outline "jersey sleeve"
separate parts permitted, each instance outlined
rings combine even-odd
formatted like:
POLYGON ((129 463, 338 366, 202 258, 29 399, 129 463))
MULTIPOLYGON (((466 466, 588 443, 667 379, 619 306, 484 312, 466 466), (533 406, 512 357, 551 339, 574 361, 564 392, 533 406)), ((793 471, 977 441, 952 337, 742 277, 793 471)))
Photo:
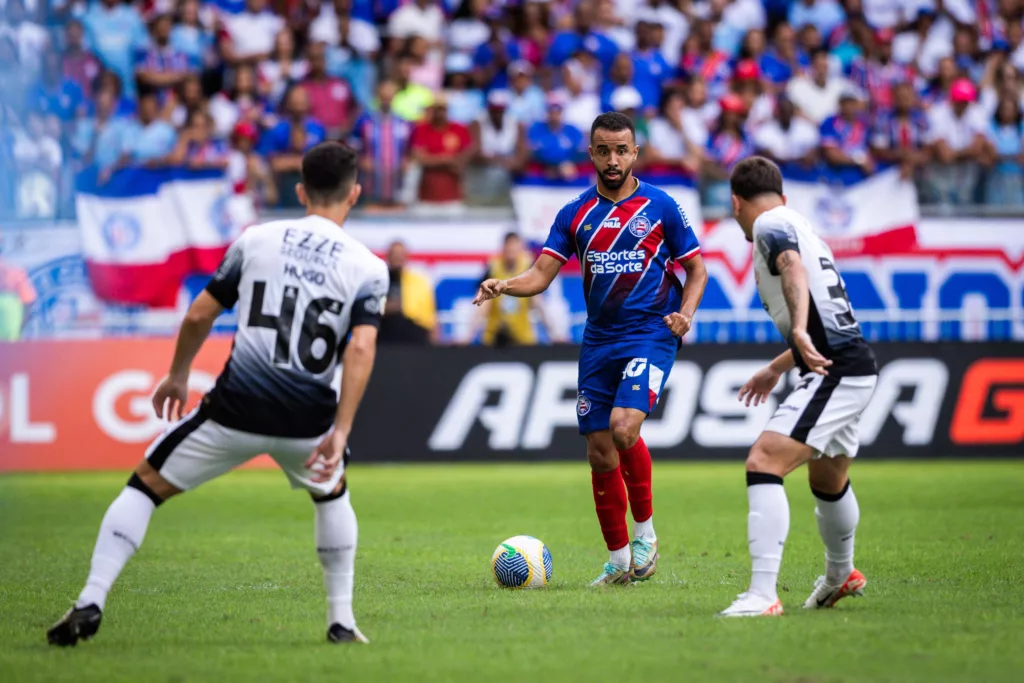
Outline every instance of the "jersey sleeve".
POLYGON ((207 285, 205 290, 226 309, 232 309, 239 297, 239 285, 241 280, 244 257, 244 245, 246 232, 242 234, 228 249, 220 265, 207 285))
POLYGON ((384 310, 389 286, 389 270, 384 262, 377 260, 369 271, 364 281, 357 292, 352 311, 350 324, 352 328, 362 325, 368 325, 379 328, 384 310))
POLYGON ((672 198, 666 197, 665 202, 665 209, 662 215, 662 222, 665 235, 665 240, 673 259, 678 262, 683 262, 699 254, 700 248, 697 238, 690 225, 682 208, 672 198))
POLYGON ((571 228, 572 202, 561 209, 555 218, 547 239, 541 252, 558 260, 563 264, 567 263, 574 251, 571 234, 571 228))
POLYGON ((783 222, 762 222, 755 226, 754 237, 757 247, 767 264, 770 274, 774 276, 780 275, 775 264, 779 255, 786 251, 800 252, 798 238, 793 227, 783 222))

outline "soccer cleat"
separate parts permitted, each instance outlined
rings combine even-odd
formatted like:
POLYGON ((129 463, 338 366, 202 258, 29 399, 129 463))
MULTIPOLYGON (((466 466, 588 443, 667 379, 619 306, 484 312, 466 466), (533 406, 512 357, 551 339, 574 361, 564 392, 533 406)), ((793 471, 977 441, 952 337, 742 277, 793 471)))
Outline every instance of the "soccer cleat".
POLYGON ((346 628, 338 623, 334 623, 329 628, 327 634, 328 641, 335 644, 353 642, 368 644, 370 641, 354 625, 352 629, 346 628))
POLYGON ((98 606, 93 604, 81 608, 73 607, 53 626, 47 632, 47 639, 49 644, 63 647, 70 646, 75 646, 79 639, 87 640, 97 633, 102 619, 102 612, 98 606))
POLYGON ((632 581, 647 581, 657 572, 657 561, 659 557, 657 541, 650 542, 639 538, 632 541, 631 546, 632 559, 629 576, 632 581))
POLYGON ((735 601, 726 609, 719 613, 718 616, 725 617, 748 617, 771 616, 780 616, 784 613, 781 601, 777 598, 773 601, 753 593, 746 592, 739 595, 735 601))
POLYGON ((606 563, 601 574, 589 585, 592 587, 597 587, 609 585, 628 585, 630 581, 629 569, 620 568, 608 563, 606 563))
POLYGON ((802 606, 806 609, 817 609, 832 608, 841 599, 849 596, 862 598, 867 581, 858 569, 854 569, 840 586, 829 585, 824 576, 819 576, 815 583, 815 587, 812 593, 802 606))

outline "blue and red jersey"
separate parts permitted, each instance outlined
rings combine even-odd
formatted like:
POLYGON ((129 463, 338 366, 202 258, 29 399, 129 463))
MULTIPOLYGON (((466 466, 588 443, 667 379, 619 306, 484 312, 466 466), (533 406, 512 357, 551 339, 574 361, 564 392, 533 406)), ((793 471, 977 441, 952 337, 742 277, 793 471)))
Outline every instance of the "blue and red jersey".
POLYGON ((567 204, 559 211, 542 251, 564 263, 575 253, 581 265, 588 318, 583 341, 602 342, 633 338, 661 339, 672 336, 662 317, 680 309, 682 285, 673 272, 673 263, 687 260, 701 253, 698 241, 679 205, 666 192, 640 180, 634 193, 617 202, 611 201, 592 187, 567 204))

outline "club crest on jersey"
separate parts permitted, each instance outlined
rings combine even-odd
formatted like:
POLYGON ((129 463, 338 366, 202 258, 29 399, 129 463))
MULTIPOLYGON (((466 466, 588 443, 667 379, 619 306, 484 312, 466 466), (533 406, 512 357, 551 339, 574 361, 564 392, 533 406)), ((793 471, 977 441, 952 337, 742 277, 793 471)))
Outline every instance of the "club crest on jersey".
POLYGON ((620 221, 618 217, 610 217, 603 221, 599 228, 605 228, 620 229, 620 221))
POLYGON ((646 216, 641 215, 633 217, 627 224, 627 227, 631 234, 638 238, 645 238, 652 230, 652 225, 649 219, 646 216))
POLYGON ((577 412, 579 416, 584 416, 591 411, 592 405, 589 399, 581 393, 578 395, 577 404, 577 412))

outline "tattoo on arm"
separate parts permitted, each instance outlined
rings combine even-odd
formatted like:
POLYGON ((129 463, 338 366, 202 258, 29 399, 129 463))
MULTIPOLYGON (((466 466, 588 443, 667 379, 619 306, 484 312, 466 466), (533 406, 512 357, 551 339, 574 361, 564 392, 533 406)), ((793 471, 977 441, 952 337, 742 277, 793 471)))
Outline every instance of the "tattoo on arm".
POLYGON ((806 274, 799 253, 792 250, 786 250, 779 254, 776 261, 776 268, 781 277, 783 293, 789 311, 793 330, 806 330, 809 302, 809 293, 806 282, 806 274))

